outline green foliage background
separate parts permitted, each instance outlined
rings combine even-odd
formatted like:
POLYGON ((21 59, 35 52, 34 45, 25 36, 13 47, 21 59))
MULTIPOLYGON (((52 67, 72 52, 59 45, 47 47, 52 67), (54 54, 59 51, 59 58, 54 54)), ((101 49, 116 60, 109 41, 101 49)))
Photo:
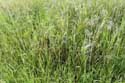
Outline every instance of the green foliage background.
POLYGON ((1 83, 62 83, 125 83, 125 0, 10 0, 6 1, 4 0, 0 0, 0 77, 1 83))

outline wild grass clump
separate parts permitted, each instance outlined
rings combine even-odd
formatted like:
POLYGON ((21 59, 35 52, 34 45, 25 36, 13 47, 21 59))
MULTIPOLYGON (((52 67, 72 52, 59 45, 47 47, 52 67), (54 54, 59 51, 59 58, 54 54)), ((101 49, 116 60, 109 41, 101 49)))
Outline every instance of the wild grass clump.
POLYGON ((124 83, 125 81, 125 47, 125 14, 124 16, 125 11, 124 0, 108 0, 110 1, 102 0, 92 0, 94 1, 88 0, 23 0, 19 1, 11 0, 5 1, 1 0, 0 3, 0 82, 4 83, 124 83))

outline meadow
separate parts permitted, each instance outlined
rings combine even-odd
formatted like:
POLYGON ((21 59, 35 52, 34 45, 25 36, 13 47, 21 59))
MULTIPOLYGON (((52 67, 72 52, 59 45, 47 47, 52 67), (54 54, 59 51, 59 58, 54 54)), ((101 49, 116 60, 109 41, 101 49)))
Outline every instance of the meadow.
POLYGON ((0 83, 125 83, 125 0, 0 0, 0 83))

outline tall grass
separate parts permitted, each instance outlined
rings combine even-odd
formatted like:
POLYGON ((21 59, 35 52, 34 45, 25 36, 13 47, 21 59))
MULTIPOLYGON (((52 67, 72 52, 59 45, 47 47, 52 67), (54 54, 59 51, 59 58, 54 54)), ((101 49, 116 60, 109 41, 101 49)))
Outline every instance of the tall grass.
POLYGON ((124 7, 125 1, 123 0, 63 0, 10 0, 6 1, 2 0, 0 2, 0 82, 3 83, 124 83, 125 81, 125 20, 125 5, 124 7))

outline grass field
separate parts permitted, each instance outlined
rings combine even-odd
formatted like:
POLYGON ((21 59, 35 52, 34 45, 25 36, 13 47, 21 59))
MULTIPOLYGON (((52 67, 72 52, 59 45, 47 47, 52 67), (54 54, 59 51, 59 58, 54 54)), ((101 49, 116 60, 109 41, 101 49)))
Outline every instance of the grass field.
POLYGON ((125 83, 125 0, 0 0, 0 83, 125 83))

